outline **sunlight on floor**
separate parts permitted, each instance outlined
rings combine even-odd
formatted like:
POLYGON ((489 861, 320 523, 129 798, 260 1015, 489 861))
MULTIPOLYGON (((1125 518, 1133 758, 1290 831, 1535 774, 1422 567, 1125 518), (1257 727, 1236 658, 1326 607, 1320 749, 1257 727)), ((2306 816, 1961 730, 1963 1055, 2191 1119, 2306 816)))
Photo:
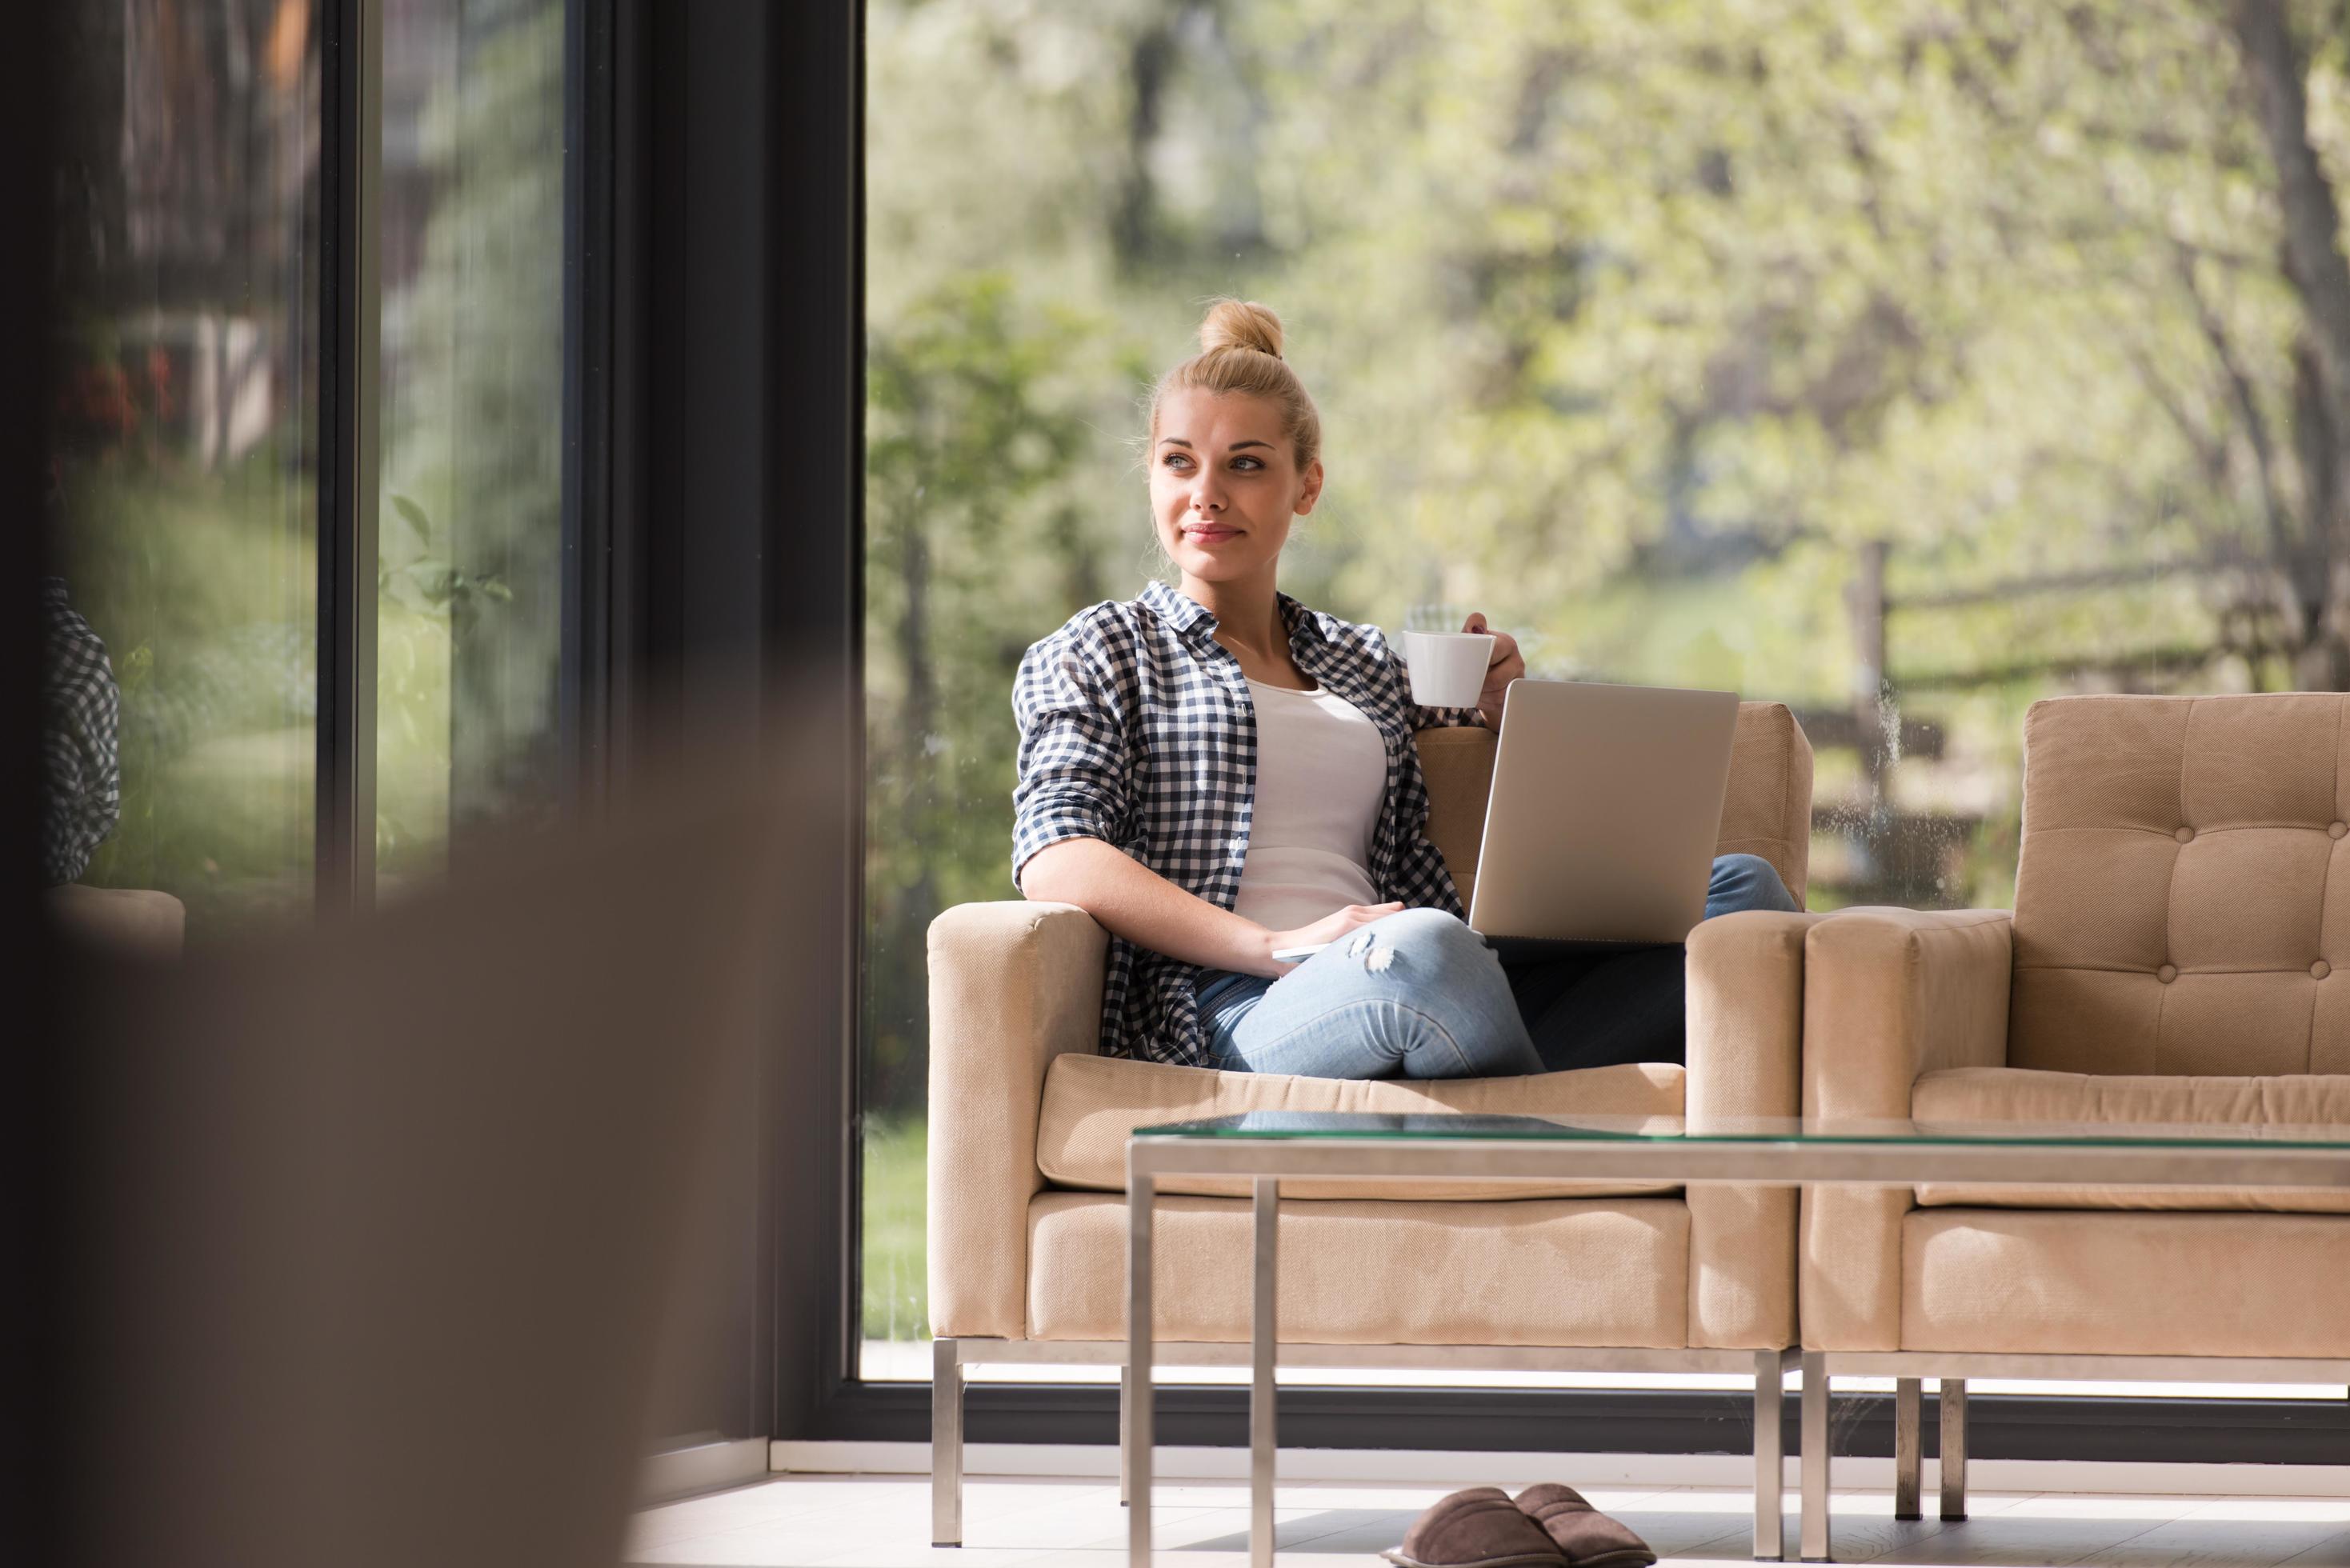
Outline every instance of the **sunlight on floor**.
MULTIPOLYGON (((907 1568, 922 1563, 972 1568, 1113 1568, 1125 1564, 1125 1514, 1113 1482, 1099 1480, 975 1478, 966 1485, 964 1546, 935 1550, 930 1545, 927 1478, 794 1475, 647 1511, 634 1520, 629 1563, 803 1568, 907 1568)), ((2350 1568, 2350 1499, 1978 1493, 1967 1522, 1894 1521, 1888 1492, 1849 1491, 1834 1498, 1835 1560, 1958 1568, 2094 1564, 2097 1568, 2350 1568)), ((1278 1561, 1287 1568, 1386 1568, 1378 1552, 1396 1544, 1419 1511, 1462 1481, 1419 1487, 1358 1483, 1284 1484, 1275 1494, 1278 1561)), ((1724 1488, 1584 1488, 1591 1501, 1638 1532, 1668 1565, 1751 1562, 1750 1494, 1724 1488)), ((1179 1568, 1245 1568, 1248 1496, 1241 1482, 1163 1484, 1154 1492, 1154 1538, 1159 1562, 1179 1568)), ((1786 1525, 1791 1552, 1796 1537, 1792 1511, 1786 1525)))

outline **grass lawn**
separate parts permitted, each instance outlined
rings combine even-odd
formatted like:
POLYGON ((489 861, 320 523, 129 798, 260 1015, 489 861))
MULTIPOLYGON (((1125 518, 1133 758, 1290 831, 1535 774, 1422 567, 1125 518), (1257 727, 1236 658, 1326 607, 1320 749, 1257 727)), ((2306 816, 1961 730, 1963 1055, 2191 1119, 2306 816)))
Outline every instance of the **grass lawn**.
POLYGON ((869 1339, 920 1340, 929 1338, 925 1258, 925 1170, 927 1123, 920 1113, 867 1118, 863 1157, 863 1336, 869 1339))

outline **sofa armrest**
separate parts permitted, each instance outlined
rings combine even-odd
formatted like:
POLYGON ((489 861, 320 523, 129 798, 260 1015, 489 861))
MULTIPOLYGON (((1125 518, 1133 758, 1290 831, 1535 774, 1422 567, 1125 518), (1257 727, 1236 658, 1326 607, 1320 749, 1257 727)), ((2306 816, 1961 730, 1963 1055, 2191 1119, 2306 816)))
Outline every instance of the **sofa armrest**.
POLYGON ((1044 1183, 1035 1154, 1045 1073, 1055 1055, 1097 1048, 1107 940, 1103 928, 1076 906, 1013 901, 958 906, 937 917, 929 930, 930 1029, 927 1225, 929 1299, 933 1334, 1024 1338, 1028 1206, 1044 1183))
POLYGON ((1817 923, 1806 935, 1803 1114, 1821 1118, 1907 1118, 1912 1084, 1923 1072, 1956 1067, 2005 1065, 2013 915, 2002 909, 1929 911, 1864 908, 1842 911, 1817 923))
MULTIPOLYGON (((1691 1134, 1717 1130, 1740 1118, 1797 1116, 1801 1101, 1805 935, 1824 916, 1749 910, 1704 921, 1692 930, 1688 946, 1688 1013, 1685 1123, 1691 1134)), ((1790 1345, 1795 1334, 1796 1193, 1785 1188, 1702 1185, 1686 1190, 1690 1218, 1689 1343, 1693 1347, 1762 1349, 1790 1345)))
POLYGON ((176 959, 181 955, 184 942, 185 909, 181 900, 165 892, 144 889, 124 889, 69 884, 48 888, 44 894, 52 925, 68 938, 96 948, 160 959, 176 959))
MULTIPOLYGON (((1810 1119, 1907 1119, 1913 1085, 1922 1073, 1947 1068, 2005 1064, 2013 918, 2005 910, 1922 911, 1866 908, 1838 912, 1812 927, 1805 942, 1802 1113, 1810 1119)), ((1815 1350, 1887 1351, 1900 1348, 1901 1223, 1914 1199, 1910 1189, 1820 1188, 1805 1191, 1802 1202, 1800 1298, 1804 1345, 1815 1350)))

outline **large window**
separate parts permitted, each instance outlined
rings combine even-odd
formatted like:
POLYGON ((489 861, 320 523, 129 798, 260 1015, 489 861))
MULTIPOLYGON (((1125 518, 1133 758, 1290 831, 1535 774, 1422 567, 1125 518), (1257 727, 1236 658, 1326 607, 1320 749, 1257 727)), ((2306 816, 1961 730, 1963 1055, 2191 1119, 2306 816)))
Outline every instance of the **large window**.
POLYGON ((2012 894, 2022 711, 2043 694, 2350 686, 2350 581, 2332 566, 2350 451, 2350 277, 2333 236, 2350 155, 2350 49, 2333 10, 2268 5, 1837 2, 1763 7, 1310 0, 1043 7, 1004 0, 874 0, 868 8, 868 794, 864 1364, 868 1376, 921 1375, 924 925, 955 901, 1010 898, 1011 675, 1022 649, 1087 602, 1135 594, 1149 570, 1147 513, 1132 446, 1149 376, 1186 354, 1202 296, 1232 293, 1272 303, 1325 416, 1327 497, 1287 554, 1284 586, 1315 605, 1385 626, 1477 607, 1522 636, 1535 674, 1731 688, 1795 707, 1819 754, 1811 903, 2003 904, 2012 894))

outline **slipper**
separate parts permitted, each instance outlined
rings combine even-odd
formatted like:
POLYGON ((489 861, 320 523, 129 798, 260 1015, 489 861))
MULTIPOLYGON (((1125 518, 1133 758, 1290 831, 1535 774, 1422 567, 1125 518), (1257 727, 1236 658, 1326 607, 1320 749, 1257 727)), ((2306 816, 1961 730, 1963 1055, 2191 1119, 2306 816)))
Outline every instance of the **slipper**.
POLYGON ((1400 1546, 1381 1555, 1399 1568, 1566 1568, 1566 1560, 1537 1522, 1496 1487, 1480 1487, 1451 1493, 1429 1508, 1409 1530, 1400 1546))
POLYGON ((1573 1568, 1646 1568, 1658 1561, 1657 1556, 1627 1526, 1595 1510, 1578 1492, 1560 1483, 1543 1483, 1519 1493, 1514 1505, 1539 1525, 1573 1568))

